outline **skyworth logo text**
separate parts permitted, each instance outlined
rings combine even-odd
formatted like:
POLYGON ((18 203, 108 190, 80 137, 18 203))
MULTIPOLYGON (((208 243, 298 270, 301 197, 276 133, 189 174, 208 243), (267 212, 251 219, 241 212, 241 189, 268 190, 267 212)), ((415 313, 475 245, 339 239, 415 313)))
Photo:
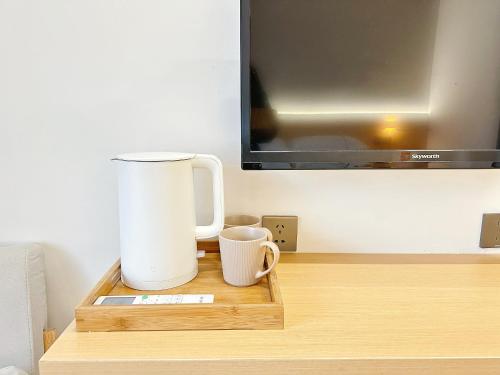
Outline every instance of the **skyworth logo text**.
POLYGON ((412 160, 436 160, 440 158, 440 155, 438 154, 412 154, 411 157, 412 160))

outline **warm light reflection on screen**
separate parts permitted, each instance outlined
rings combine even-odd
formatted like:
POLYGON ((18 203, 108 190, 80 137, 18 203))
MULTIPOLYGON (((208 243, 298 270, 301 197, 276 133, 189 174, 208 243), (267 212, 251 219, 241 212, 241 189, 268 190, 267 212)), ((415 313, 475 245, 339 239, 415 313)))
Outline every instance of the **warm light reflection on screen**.
POLYGON ((344 117, 373 116, 377 116, 384 115, 388 116, 397 115, 417 116, 426 115, 427 117, 431 113, 427 110, 391 111, 390 110, 384 111, 369 111, 371 110, 363 111, 330 111, 326 110, 318 111, 312 111, 300 110, 296 111, 292 110, 277 110, 276 113, 280 116, 321 116, 344 117))

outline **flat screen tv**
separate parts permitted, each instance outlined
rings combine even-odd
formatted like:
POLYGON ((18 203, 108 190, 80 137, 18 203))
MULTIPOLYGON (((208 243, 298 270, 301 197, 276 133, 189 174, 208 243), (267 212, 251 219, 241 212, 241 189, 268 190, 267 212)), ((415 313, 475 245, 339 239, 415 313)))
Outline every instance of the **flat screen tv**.
POLYGON ((500 168, 500 0, 241 0, 241 47, 242 169, 343 169, 368 168, 500 168))

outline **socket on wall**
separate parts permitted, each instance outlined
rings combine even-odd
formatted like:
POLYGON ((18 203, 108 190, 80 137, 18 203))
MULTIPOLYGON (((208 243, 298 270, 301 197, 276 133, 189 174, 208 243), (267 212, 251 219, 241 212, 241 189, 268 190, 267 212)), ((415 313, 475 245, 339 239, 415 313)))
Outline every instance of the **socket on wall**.
POLYGON ((482 226, 481 230, 480 245, 481 248, 495 248, 500 247, 500 214, 493 213, 491 214, 483 214, 482 226))
POLYGON ((262 226, 270 230, 273 236, 273 241, 280 247, 280 251, 291 252, 296 252, 297 250, 298 216, 262 216, 262 226))

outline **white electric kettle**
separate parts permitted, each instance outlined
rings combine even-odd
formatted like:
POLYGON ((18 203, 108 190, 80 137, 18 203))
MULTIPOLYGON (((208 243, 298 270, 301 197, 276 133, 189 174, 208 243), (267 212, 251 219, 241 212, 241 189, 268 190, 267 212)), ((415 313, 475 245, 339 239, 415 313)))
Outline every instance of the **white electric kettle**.
POLYGON ((142 290, 156 290, 172 288, 188 282, 198 274, 197 249, 196 240, 216 236, 223 227, 224 219, 222 166, 219 159, 211 155, 160 152, 158 153, 140 153, 120 155, 114 159, 118 166, 121 262, 122 282, 132 288, 142 290), (212 172, 214 217, 212 225, 196 227, 193 179, 193 168, 207 168, 212 172))

